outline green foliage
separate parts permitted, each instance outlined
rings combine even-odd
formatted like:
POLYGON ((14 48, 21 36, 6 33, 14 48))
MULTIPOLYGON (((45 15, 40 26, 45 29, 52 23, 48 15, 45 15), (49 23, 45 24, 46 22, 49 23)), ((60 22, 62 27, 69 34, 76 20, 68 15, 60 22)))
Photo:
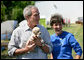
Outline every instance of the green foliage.
POLYGON ((46 23, 45 25, 46 20, 44 19, 40 19, 39 23, 43 26, 46 27, 46 23))
POLYGON ((6 8, 2 1, 1 2, 1 20, 5 21, 5 12, 6 8))
POLYGON ((34 5, 36 3, 33 1, 1 1, 1 21, 8 20, 18 20, 19 23, 20 21, 24 20, 23 13, 23 9, 28 5, 34 5))
POLYGON ((22 8, 16 8, 18 7, 12 9, 11 19, 16 20, 20 21, 19 22, 23 19, 24 19, 23 15, 22 11, 23 12, 22 8))

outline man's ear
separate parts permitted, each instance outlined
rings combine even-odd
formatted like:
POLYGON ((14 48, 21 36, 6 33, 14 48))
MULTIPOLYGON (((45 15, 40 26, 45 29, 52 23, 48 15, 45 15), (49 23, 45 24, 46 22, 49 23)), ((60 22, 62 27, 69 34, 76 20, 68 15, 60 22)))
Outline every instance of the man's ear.
POLYGON ((29 18, 29 16, 25 16, 26 20, 30 19, 29 18))

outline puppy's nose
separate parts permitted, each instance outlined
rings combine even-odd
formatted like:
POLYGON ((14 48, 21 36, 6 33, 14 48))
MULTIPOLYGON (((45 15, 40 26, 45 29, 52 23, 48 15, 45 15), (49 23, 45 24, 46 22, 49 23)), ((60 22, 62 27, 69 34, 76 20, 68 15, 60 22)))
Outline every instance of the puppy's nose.
POLYGON ((33 26, 36 27, 38 25, 33 26))

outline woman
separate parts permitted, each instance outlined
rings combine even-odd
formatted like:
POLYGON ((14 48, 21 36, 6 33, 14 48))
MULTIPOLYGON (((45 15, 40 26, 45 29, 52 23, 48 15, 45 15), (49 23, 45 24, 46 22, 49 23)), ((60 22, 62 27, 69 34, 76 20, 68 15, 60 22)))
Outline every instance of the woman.
POLYGON ((62 30, 62 25, 64 24, 62 16, 59 14, 55 14, 51 16, 50 23, 51 27, 55 30, 55 32, 52 36, 51 34, 51 41, 53 45, 53 50, 51 56, 51 58, 56 59, 73 59, 72 54, 72 47, 76 53, 75 59, 76 57, 76 59, 80 59, 80 58, 82 54, 82 50, 79 44, 76 40, 73 34, 62 30))

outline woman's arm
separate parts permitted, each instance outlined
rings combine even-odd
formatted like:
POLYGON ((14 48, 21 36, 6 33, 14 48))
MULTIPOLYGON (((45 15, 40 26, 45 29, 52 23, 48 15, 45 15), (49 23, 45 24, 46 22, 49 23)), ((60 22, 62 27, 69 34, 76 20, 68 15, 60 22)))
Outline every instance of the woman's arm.
POLYGON ((50 55, 50 59, 53 59, 53 55, 51 53, 50 55))

